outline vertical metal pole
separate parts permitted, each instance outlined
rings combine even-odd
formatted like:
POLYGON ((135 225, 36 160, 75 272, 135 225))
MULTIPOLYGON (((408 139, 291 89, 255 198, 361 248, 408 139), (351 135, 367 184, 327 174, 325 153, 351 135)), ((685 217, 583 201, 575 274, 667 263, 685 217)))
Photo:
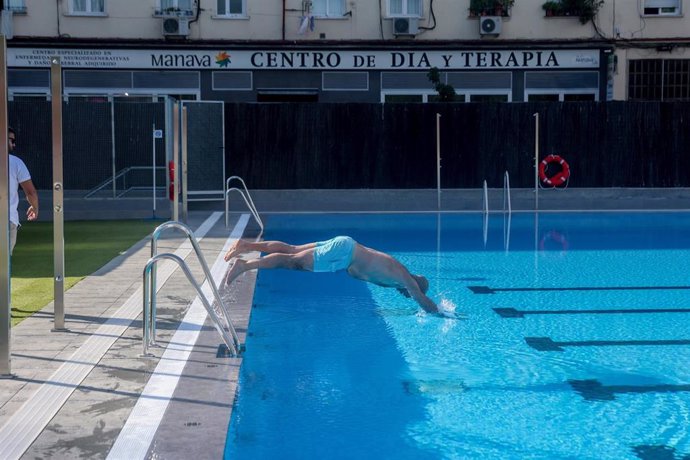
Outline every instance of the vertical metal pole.
POLYGON ((436 126, 437 148, 437 208, 440 212, 441 208, 441 165, 440 130, 440 121, 441 115, 437 112, 436 126))
POLYGON ((182 109, 181 142, 182 153, 181 157, 182 167, 181 171, 182 175, 181 177, 182 183, 182 219, 186 224, 188 215, 187 186, 187 152, 188 154, 187 145, 187 107, 183 106, 182 109))
POLYGON ((112 182, 112 186, 113 198, 116 198, 117 195, 116 190, 116 156, 115 133, 115 122, 114 118, 115 114, 114 109, 114 97, 110 96, 109 99, 111 106, 111 144, 112 182))
POLYGON ((535 211, 538 211, 538 197, 539 179, 538 175, 539 155, 539 114, 537 113, 532 114, 535 118, 535 168, 534 172, 535 182, 535 211))
POLYGON ((12 378, 11 369, 11 288, 9 242, 9 175, 8 164, 9 160, 7 122, 8 118, 7 101, 6 37, 0 34, 0 378, 12 378))
POLYGON ((178 197, 179 191, 179 150, 180 128, 180 102, 175 102, 173 110, 173 165, 174 169, 173 186, 173 209, 172 218, 175 222, 179 220, 178 212, 179 210, 179 201, 178 197))
POLYGON ((62 85, 60 57, 52 57, 51 62, 51 94, 52 116, 52 142, 53 180, 53 204, 54 208, 53 219, 54 263, 54 326, 53 331, 65 331, 64 320, 64 229, 63 190, 63 164, 62 113, 62 85))
POLYGON ((155 135, 156 127, 155 122, 152 126, 152 132, 151 130, 152 139, 152 181, 153 187, 152 185, 153 193, 152 191, 153 199, 153 218, 156 219, 156 139, 155 135))

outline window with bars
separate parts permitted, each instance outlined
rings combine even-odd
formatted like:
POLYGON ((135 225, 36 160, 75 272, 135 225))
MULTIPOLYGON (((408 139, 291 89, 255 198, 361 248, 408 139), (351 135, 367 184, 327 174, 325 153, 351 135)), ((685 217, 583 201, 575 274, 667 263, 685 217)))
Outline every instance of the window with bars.
POLYGON ((643 60, 629 60, 628 91, 628 100, 654 100, 685 101, 690 100, 690 59, 665 60, 659 59, 647 59, 643 60))
POLYGON ((71 13, 82 14, 105 14, 105 0, 72 0, 71 7, 71 13))

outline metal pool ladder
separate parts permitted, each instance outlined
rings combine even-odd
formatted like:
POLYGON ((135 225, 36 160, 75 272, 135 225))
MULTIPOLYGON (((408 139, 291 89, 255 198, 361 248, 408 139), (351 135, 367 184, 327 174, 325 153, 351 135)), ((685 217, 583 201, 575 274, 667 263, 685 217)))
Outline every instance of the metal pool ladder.
POLYGON ((228 310, 221 298, 207 264, 190 228, 178 221, 168 221, 157 227, 152 234, 151 243, 151 257, 145 266, 143 273, 143 356, 151 356, 148 352, 149 346, 155 345, 156 333, 156 263, 163 259, 169 259, 175 261, 180 267, 194 288, 211 318, 216 329, 230 352, 235 356, 239 355, 242 349, 239 339, 231 321, 228 310), (187 235, 198 258, 207 280, 210 285, 217 304, 215 308, 208 300, 183 259, 172 253, 157 254, 157 241, 162 231, 171 228, 180 230, 187 235))
POLYGON ((243 179, 238 176, 231 176, 226 180, 225 189, 226 189, 224 198, 225 200, 225 224, 227 229, 229 225, 229 195, 231 191, 237 191, 242 197, 253 216, 257 222, 263 234, 264 229, 264 225, 260 217, 257 209, 254 203, 243 179), (244 190, 242 190, 236 187, 230 187, 230 182, 233 180, 239 180, 244 190))
POLYGON ((506 203, 507 205, 507 209, 508 213, 512 213, 511 200, 510 184, 508 171, 505 171, 504 175, 503 194, 503 212, 506 213, 506 203))

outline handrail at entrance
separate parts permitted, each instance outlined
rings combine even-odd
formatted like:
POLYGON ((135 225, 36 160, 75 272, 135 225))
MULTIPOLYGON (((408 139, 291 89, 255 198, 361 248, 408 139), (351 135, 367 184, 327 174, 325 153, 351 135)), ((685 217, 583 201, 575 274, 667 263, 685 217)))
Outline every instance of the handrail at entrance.
POLYGON ((506 212, 506 203, 507 207, 508 213, 512 213, 511 200, 510 184, 508 171, 505 171, 504 178, 504 182, 503 205, 503 211, 506 212))
POLYGON ((260 217, 257 209, 254 203, 243 179, 238 176, 231 176, 226 180, 225 189, 226 187, 225 196, 225 221, 226 229, 229 225, 229 193, 232 191, 236 191, 240 193, 250 211, 260 227, 262 234, 264 229, 264 225, 260 217), (243 190, 236 187, 230 188, 230 182, 233 180, 238 180, 242 183, 243 190))
MULTIPOLYGON (((175 261, 181 268, 196 291, 208 313, 211 316, 213 323, 228 349, 236 357, 240 350, 240 345, 234 329, 228 317, 225 326, 217 311, 212 307, 184 261, 177 255, 170 253, 163 253, 150 258, 143 271, 143 356, 150 356, 147 348, 155 343, 155 325, 156 317, 152 307, 155 303, 156 291, 155 282, 152 282, 152 271, 156 263, 163 259, 169 259, 175 261)), ((212 278, 208 280, 210 284, 214 284, 212 278)))
MULTIPOLYGON (((157 257, 157 241, 163 231, 169 228, 174 228, 179 230, 186 234, 190 241, 199 261, 203 271, 211 287, 214 296, 220 311, 211 315, 215 322, 220 320, 219 316, 225 319, 224 324, 216 324, 217 328, 221 327, 230 331, 232 337, 233 347, 226 343, 230 350, 234 349, 240 351, 239 339, 230 319, 229 311, 223 302, 219 294, 211 273, 195 238, 192 230, 184 224, 177 221, 168 221, 158 226, 153 232, 151 238, 151 261, 157 257)), ((150 289, 153 294, 150 301, 150 314, 154 321, 150 321, 150 339, 151 343, 155 343, 156 333, 155 327, 156 307, 156 272, 155 263, 150 270, 151 273, 149 278, 150 289)), ((147 313, 146 308, 147 303, 145 301, 144 308, 144 317, 147 313)), ((199 290, 199 286, 194 286, 199 290)))

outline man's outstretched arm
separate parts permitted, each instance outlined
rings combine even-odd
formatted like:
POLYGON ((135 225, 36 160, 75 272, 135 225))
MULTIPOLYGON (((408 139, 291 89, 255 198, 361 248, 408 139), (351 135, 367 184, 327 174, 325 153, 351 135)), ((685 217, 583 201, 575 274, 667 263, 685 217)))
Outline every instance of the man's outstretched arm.
POLYGON ((439 309, 433 300, 432 300, 421 291, 415 279, 409 276, 409 280, 406 280, 405 287, 410 295, 426 312, 431 313, 438 313, 439 309))

